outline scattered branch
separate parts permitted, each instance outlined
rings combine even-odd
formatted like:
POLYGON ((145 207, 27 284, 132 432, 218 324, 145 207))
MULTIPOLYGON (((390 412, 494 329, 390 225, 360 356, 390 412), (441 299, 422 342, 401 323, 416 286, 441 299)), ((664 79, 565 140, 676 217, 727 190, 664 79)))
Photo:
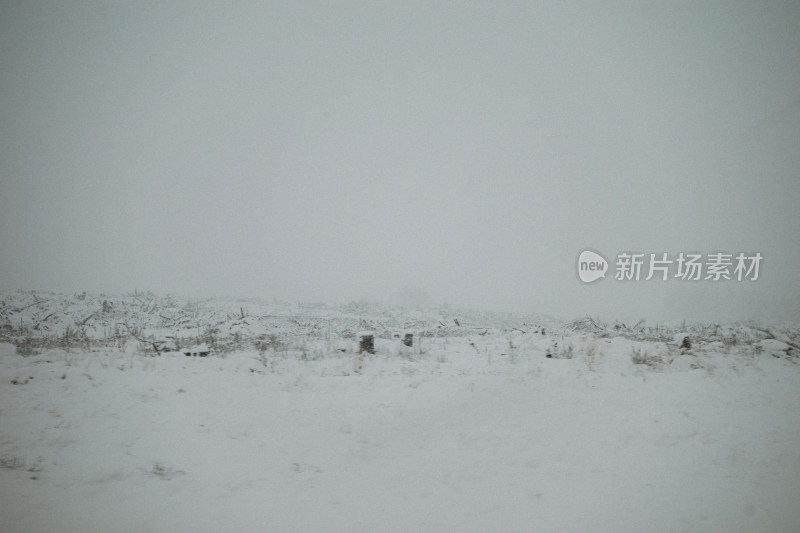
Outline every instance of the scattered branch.
POLYGON ((94 312, 85 318, 81 321, 77 323, 77 325, 82 326, 86 325, 87 322, 96 315, 99 311, 99 310, 94 312))

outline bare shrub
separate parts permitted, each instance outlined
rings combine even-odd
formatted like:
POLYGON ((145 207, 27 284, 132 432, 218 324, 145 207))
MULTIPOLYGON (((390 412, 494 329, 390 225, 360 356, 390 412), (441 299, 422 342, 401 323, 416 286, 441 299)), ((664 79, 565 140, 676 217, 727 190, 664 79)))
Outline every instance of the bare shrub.
POLYGON ((643 350, 639 348, 632 348, 631 358, 634 364, 641 365, 654 366, 664 364, 664 360, 660 355, 654 354, 649 354, 647 350, 643 350))
POLYGON ((2 456, 0 456, 0 468, 15 470, 23 469, 25 466, 25 460, 21 457, 9 454, 5 454, 2 456))
POLYGON ((38 349, 36 349, 33 339, 29 337, 25 337, 24 340, 16 345, 16 353, 21 356, 28 356, 37 355, 40 353, 38 349))
POLYGON ((588 366, 590 370, 596 370, 597 354, 597 342, 593 339, 588 345, 585 350, 585 355, 588 366))

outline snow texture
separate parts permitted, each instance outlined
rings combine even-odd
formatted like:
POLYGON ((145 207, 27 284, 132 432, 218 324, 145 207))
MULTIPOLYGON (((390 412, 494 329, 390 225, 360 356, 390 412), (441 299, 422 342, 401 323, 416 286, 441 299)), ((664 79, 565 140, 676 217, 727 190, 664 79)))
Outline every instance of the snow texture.
POLYGON ((589 319, 567 323, 534 323, 530 317, 479 317, 444 309, 433 312, 379 309, 358 303, 347 309, 214 301, 193 304, 145 295, 113 297, 35 293, 2 294, 0 366, 0 530, 11 533, 33 531, 343 531, 800 531, 800 436, 800 370, 796 353, 797 329, 752 324, 608 325, 589 319), (200 337, 207 333, 217 342, 209 358, 186 357, 180 352, 152 348, 161 340, 200 337), (376 332, 376 354, 358 354, 355 333, 368 328, 376 332), (409 348, 391 333, 411 327, 420 334, 409 348), (692 337, 692 350, 683 350, 673 340, 677 331, 692 337))

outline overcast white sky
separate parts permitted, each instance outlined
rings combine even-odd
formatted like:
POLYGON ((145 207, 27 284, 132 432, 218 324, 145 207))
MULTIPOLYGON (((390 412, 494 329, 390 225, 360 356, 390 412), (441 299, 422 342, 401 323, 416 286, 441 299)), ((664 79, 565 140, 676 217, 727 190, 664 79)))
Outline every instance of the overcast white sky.
POLYGON ((724 2, 230 2, 2 1, 0 14, 0 287, 125 293, 135 288, 183 294, 258 296, 307 301, 398 300, 483 308, 651 317, 787 316, 800 310, 800 2, 724 2), (765 258, 758 282, 601 282, 582 286, 575 276, 575 256, 586 246, 612 257, 619 252, 761 252, 765 258))

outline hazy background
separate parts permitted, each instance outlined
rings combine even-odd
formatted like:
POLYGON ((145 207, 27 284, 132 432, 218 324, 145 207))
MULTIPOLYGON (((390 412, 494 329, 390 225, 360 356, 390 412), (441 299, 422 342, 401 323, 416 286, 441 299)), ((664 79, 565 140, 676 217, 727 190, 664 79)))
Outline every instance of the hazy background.
POLYGON ((135 288, 182 294, 258 296, 305 301, 373 300, 580 315, 585 313, 656 318, 797 317, 800 303, 800 2, 244 2, 37 2, 3 0, 0 13, 0 289, 127 292, 135 288), (575 259, 585 246, 612 258, 617 252, 761 252, 764 258, 759 282, 691 283, 678 281, 622 284, 609 279, 586 287, 575 278, 575 259))

